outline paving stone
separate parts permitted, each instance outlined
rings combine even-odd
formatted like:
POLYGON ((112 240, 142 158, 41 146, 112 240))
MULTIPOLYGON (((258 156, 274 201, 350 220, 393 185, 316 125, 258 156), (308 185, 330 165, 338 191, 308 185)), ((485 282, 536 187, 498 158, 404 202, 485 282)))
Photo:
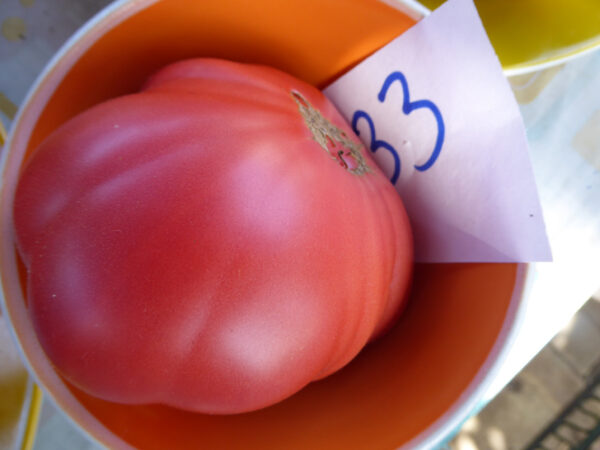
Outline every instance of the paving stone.
POLYGON ((574 446, 583 440, 588 435, 585 431, 563 424, 557 428, 556 433, 561 437, 566 440, 569 444, 574 446))
POLYGON ((557 437, 553 435, 549 435, 549 436, 545 438, 542 442, 543 448, 549 450, 570 450, 570 446, 557 438, 557 437))
POLYGON ((574 371, 569 362, 565 360, 561 352, 557 352, 554 348, 547 346, 529 363, 521 373, 519 377, 526 377, 536 384, 541 395, 549 397, 556 406, 561 410, 571 402, 579 392, 581 392, 585 386, 584 380, 574 371))
POLYGON ((600 419, 600 400, 596 399, 587 399, 583 402, 582 406, 589 414, 594 415, 599 421, 600 419))
POLYGON ((586 413, 582 410, 577 409, 567 416, 567 421, 572 424, 582 429, 587 430, 591 430, 596 427, 597 420, 591 415, 586 413))

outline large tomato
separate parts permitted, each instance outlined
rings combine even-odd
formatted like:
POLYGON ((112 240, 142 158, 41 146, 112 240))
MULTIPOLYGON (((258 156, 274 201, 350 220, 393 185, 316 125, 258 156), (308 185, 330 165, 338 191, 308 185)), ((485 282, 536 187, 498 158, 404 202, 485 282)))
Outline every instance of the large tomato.
POLYGON ((401 199, 336 110, 316 88, 272 68, 199 58, 174 64, 154 75, 140 93, 113 99, 90 109, 61 126, 38 148, 23 170, 13 206, 17 245, 28 272, 28 306, 40 343, 61 374, 81 389, 107 400, 126 403, 160 403, 199 412, 232 413, 247 411, 273 404, 347 364, 369 340, 386 329, 401 311, 411 278, 412 244, 409 224, 401 199))

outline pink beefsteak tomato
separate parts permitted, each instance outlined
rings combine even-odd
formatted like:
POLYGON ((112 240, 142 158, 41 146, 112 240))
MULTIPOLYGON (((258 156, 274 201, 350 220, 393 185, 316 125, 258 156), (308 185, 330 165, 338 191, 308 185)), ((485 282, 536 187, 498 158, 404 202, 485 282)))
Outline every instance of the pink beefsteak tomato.
POLYGON ((17 247, 28 272, 28 308, 40 343, 60 374, 79 388, 98 397, 119 403, 158 403, 205 413, 239 413, 272 405, 344 366, 371 340, 389 327, 404 306, 412 272, 412 240, 408 219, 400 197, 332 104, 313 86, 272 68, 211 59, 194 59, 172 64, 152 76, 140 92, 104 102, 69 120, 46 139, 25 164, 14 199, 14 220, 17 247))

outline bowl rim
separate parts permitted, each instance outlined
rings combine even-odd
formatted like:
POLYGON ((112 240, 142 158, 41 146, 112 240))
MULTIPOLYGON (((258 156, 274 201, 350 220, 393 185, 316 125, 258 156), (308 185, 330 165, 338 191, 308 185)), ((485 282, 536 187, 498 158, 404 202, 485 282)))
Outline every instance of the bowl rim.
MULTIPOLYGON (((73 34, 50 59, 29 90, 12 124, 0 162, 0 180, 4 180, 9 160, 9 150, 16 139, 28 141, 31 137, 32 126, 26 135, 18 132, 31 121, 35 122, 60 83, 75 63, 101 36, 133 15, 162 0, 117 0, 101 10, 73 34)), ((448 410, 434 422, 400 448, 431 448, 443 443, 470 415, 480 402, 505 360, 513 344, 525 314, 527 293, 531 289, 532 279, 528 263, 518 263, 513 291, 501 329, 487 357, 469 384, 448 410)), ((4 281, 0 275, 0 307, 8 319, 8 328, 29 374, 42 390, 44 395, 69 422, 91 441, 102 448, 106 445, 94 433, 83 426, 83 415, 78 415, 77 419, 69 414, 62 408, 60 399, 56 398, 41 381, 29 360, 14 328, 4 294, 4 281)), ((378 0, 407 14, 416 19, 424 17, 429 11, 413 0, 378 0)), ((125 446, 130 447, 122 438, 100 423, 98 424, 125 446)), ((92 414, 85 410, 89 416, 97 420, 92 414)), ((5 188, 2 184, 0 192, 4 193, 5 188)))
POLYGON ((567 47, 557 51, 555 54, 541 59, 504 67, 503 72, 508 78, 542 71, 557 66, 561 65, 589 54, 600 49, 600 33, 595 38, 571 47, 567 47))

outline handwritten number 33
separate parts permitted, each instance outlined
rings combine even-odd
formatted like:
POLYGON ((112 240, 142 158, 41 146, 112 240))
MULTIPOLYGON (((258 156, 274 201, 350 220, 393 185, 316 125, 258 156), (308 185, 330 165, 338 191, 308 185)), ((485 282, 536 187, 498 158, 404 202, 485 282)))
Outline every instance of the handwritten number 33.
MULTIPOLYGON (((378 100, 382 103, 384 102, 391 85, 396 81, 401 82, 403 93, 403 100, 402 111, 407 116, 415 110, 423 108, 430 110, 437 122, 437 135, 435 145, 432 152, 427 161, 422 164, 414 166, 417 171, 425 171, 432 167, 438 158, 441 151, 444 140, 445 132, 445 125, 441 114, 437 106, 431 100, 418 100, 411 103, 407 81, 403 73, 397 71, 392 73, 386 78, 378 95, 378 100)), ((377 139, 375 130, 375 126, 369 114, 361 110, 357 110, 354 114, 352 120, 352 128, 358 136, 360 133, 357 127, 359 120, 364 119, 369 127, 371 140, 369 147, 370 151, 374 153, 381 148, 390 152, 394 159, 394 171, 390 179, 393 185, 399 178, 401 167, 400 158, 395 148, 386 141, 377 139)))

